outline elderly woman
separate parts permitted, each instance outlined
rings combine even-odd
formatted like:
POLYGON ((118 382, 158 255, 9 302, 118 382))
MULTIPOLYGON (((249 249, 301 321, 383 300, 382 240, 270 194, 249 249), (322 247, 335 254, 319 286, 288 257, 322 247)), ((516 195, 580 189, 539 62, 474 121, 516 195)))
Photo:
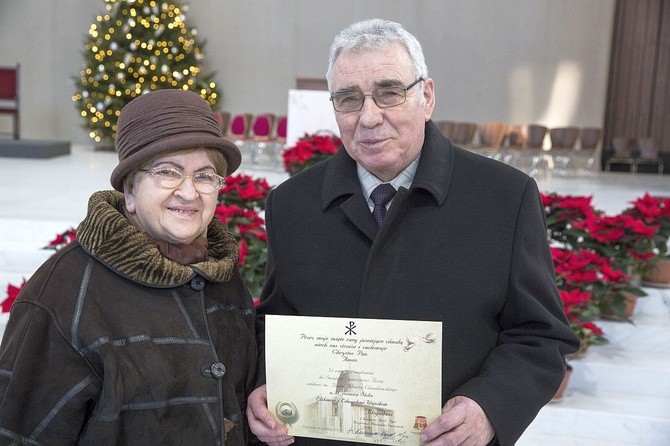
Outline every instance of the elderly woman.
POLYGON ((248 431, 243 413, 255 378, 257 354, 252 300, 237 270, 237 248, 235 239, 213 215, 224 177, 237 169, 242 156, 234 144, 223 138, 208 104, 195 93, 182 90, 162 90, 141 95, 126 106, 119 115, 116 145, 120 162, 110 177, 115 191, 100 191, 91 196, 87 215, 77 230, 77 240, 51 257, 27 283, 13 307, 0 352, 0 444, 61 445, 246 445, 248 431))

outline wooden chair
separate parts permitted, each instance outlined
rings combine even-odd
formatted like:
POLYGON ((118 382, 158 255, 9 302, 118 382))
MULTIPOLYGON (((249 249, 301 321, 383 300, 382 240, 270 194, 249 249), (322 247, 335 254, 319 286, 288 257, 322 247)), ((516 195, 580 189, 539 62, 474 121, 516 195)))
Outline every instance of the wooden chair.
POLYGON ((214 112, 215 119, 216 119, 222 134, 225 137, 227 134, 231 116, 230 112, 220 111, 222 112, 214 112))
POLYGON ((495 157, 501 147, 506 134, 507 133, 508 125, 498 121, 488 121, 478 125, 479 143, 474 149, 484 155, 491 157, 495 157))
POLYGON ((659 157, 660 149, 653 138, 639 138, 637 141, 638 154, 635 160, 635 171, 638 172, 640 165, 656 165, 657 173, 662 174, 664 169, 664 165, 663 160, 659 157))
POLYGON ((455 132, 455 128, 456 124, 454 121, 444 120, 439 121, 434 122, 438 128, 443 135, 448 139, 453 142, 455 132))
POLYGON ((530 158, 530 165, 524 169, 529 175, 534 177, 545 172, 549 169, 553 169, 553 159, 544 149, 544 142, 548 129, 547 127, 539 124, 529 124, 522 127, 522 136, 525 143, 522 153, 524 158, 530 158))
POLYGON ((505 163, 521 169, 519 163, 522 158, 522 154, 525 144, 525 137, 522 125, 509 125, 501 143, 501 149, 502 153, 501 160, 505 163))
POLYGON ((266 152, 268 145, 274 138, 274 128, 275 116, 271 113, 262 113, 254 116, 251 123, 250 136, 250 144, 251 160, 252 164, 257 165, 264 164, 268 154, 266 152))
POLYGON ((454 126, 454 130, 452 143, 458 146, 468 149, 472 149, 473 140, 477 130, 477 124, 470 122, 457 122, 454 126))
POLYGON ((551 143, 550 154, 553 160, 555 171, 560 175, 565 175, 568 173, 568 169, 571 163, 573 154, 580 130, 578 127, 561 127, 549 129, 551 143))
POLYGON ((7 114, 13 116, 13 138, 18 140, 20 137, 20 112, 19 89, 19 79, 20 65, 18 64, 14 67, 0 67, 0 114, 7 114))
POLYGON ((601 150, 602 127, 585 127, 581 129, 579 139, 579 147, 574 151, 573 158, 575 159, 576 171, 580 174, 589 174, 593 172, 594 168, 600 169, 600 162, 599 162, 601 150))
POLYGON ((607 159, 605 166, 605 171, 611 171, 612 164, 624 164, 629 166, 629 172, 635 172, 637 168, 637 164, 634 156, 633 155, 633 147, 630 138, 620 136, 612 137, 612 146, 614 153, 611 157, 607 159))
POLYGON ((242 113, 232 115, 226 136, 237 144, 240 145, 249 138, 250 130, 250 126, 252 118, 252 114, 248 113, 242 113))
POLYGON ((283 168, 282 152, 286 143, 287 137, 287 125, 288 121, 286 115, 279 115, 275 122, 274 137, 269 149, 273 159, 274 168, 283 168))
POLYGON ((276 125, 275 134, 275 138, 276 142, 283 144, 282 145, 286 143, 287 133, 287 115, 281 115, 277 118, 276 125))

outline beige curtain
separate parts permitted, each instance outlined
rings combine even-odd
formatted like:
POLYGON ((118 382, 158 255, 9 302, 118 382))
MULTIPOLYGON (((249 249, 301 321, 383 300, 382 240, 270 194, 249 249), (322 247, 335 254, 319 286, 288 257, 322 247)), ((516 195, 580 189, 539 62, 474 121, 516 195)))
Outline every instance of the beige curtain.
POLYGON ((604 129, 604 150, 610 149, 612 138, 622 136, 634 139, 643 138, 652 138, 658 144, 665 159, 670 159, 670 0, 647 0, 641 1, 617 0, 613 36, 604 129))

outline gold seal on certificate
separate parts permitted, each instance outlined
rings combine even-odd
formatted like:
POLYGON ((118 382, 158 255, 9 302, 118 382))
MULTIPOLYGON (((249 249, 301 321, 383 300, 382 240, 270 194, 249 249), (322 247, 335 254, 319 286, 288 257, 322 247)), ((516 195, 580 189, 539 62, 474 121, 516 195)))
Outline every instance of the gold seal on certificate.
POLYGON ((419 436, 422 429, 441 414, 441 378, 442 322, 266 315, 265 339, 268 407, 274 408, 276 419, 287 426, 289 435, 366 443, 411 446, 420 445, 419 436))
POLYGON ((296 407, 293 403, 285 402, 277 402, 275 413, 279 421, 290 426, 298 420, 298 411, 296 407))

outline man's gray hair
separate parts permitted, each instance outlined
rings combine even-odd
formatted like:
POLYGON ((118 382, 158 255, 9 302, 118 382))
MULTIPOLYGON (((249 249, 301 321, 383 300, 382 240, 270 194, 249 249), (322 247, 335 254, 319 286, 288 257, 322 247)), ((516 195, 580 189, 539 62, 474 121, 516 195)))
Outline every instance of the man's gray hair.
POLYGON ((381 19, 370 19, 355 23, 341 31, 335 38, 330 48, 329 63, 326 78, 330 89, 332 81, 333 67, 337 59, 342 52, 352 52, 377 51, 386 49, 390 44, 398 42, 404 46, 408 52, 413 65, 415 78, 422 77, 426 79, 428 75, 424 55, 419 41, 398 23, 381 19))

